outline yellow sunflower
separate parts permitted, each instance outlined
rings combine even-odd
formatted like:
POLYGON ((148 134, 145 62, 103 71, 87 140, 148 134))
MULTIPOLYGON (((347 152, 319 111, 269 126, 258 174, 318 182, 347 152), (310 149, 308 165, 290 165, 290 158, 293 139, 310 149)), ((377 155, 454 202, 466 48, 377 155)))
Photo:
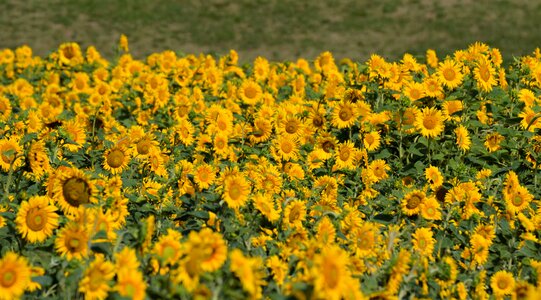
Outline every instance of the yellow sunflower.
POLYGON ((41 139, 31 144, 30 149, 27 155, 27 160, 30 167, 32 171, 32 175, 36 178, 42 178, 45 174, 49 173, 51 168, 49 159, 45 144, 41 139))
POLYGON ((68 224, 58 231, 55 242, 55 249, 61 256, 65 256, 68 260, 77 259, 81 259, 87 256, 89 251, 88 246, 89 237, 86 229, 82 226, 73 222, 68 224))
POLYGON ((343 299, 346 293, 346 291, 352 288, 348 283, 351 276, 348 267, 350 264, 350 260, 346 251, 335 245, 331 245, 327 246, 324 246, 321 252, 314 257, 314 266, 312 272, 314 275, 314 293, 317 299, 329 299, 336 300, 343 299))
POLYGON ((141 272, 137 271, 123 270, 117 274, 117 283, 114 288, 121 296, 128 297, 134 300, 141 300, 145 299, 146 295, 146 285, 145 281, 141 272))
POLYGON ((8 172, 11 168, 14 170, 18 169, 19 167, 23 165, 24 161, 23 157, 21 156, 22 152, 22 149, 17 141, 13 137, 8 139, 4 139, 0 140, 0 166, 3 171, 8 172))
POLYGON ((363 144, 366 150, 369 151, 375 151, 380 148, 381 142, 381 137, 378 131, 371 131, 371 132, 365 133, 363 137, 363 144))
POLYGON ((184 247, 180 241, 182 237, 181 233, 173 229, 169 228, 166 235, 161 235, 157 242, 154 245, 152 253, 157 256, 160 260, 163 266, 167 264, 172 265, 179 261, 184 252, 184 247))
POLYGON ((490 285, 495 296, 500 297, 507 295, 511 295, 514 289, 515 285, 515 280, 513 276, 510 272, 503 270, 497 272, 491 277, 490 281, 490 285))
POLYGON ((415 230, 412 236, 413 238, 413 246, 414 250, 422 256, 425 256, 431 258, 433 253, 435 243, 435 239, 433 237, 433 231, 429 228, 419 228, 415 230))
POLYGON ((280 216, 279 211, 275 207, 275 203, 272 197, 268 194, 257 193, 254 197, 254 207, 266 218, 271 222, 274 222, 278 220, 280 216))
POLYGON ((374 176, 376 177, 377 181, 383 180, 388 178, 389 176, 387 173, 388 170, 390 170, 389 164, 388 166, 385 161, 381 159, 376 159, 370 163, 369 168, 374 176))
POLYGON ((104 160, 103 165, 104 169, 110 172, 114 175, 119 174, 126 168, 130 160, 130 155, 128 151, 123 147, 119 146, 115 146, 107 150, 104 154, 104 160))
POLYGON ((495 85, 497 85, 496 72, 494 68, 486 57, 481 57, 477 63, 477 65, 474 69, 473 73, 478 87, 481 91, 490 92, 495 85))
POLYGON ((443 184, 444 179, 438 167, 433 166, 429 166, 429 167, 425 169, 425 177, 433 190, 435 190, 443 184))
POLYGON ((529 207, 529 203, 533 201, 533 197, 531 193, 527 189, 527 188, 521 185, 519 185, 514 188, 508 193, 504 193, 504 199, 506 203, 507 209, 512 213, 516 213, 520 212, 529 207))
POLYGON ((408 83, 404 86, 403 94, 407 97, 413 102, 422 98, 426 96, 425 90, 425 86, 422 83, 414 82, 413 81, 408 83))
POLYGON ((426 194, 421 191, 416 189, 406 194, 401 202, 401 206, 402 210, 405 214, 409 216, 416 215, 420 212, 420 209, 423 202, 426 198, 426 194))
POLYGON ((454 131, 456 135, 456 143, 459 148, 464 151, 466 151, 470 149, 471 145, 471 139, 469 135, 468 130, 463 125, 459 125, 454 131))
POLYGON ((93 197, 95 187, 82 170, 74 168, 68 168, 63 170, 54 177, 53 193, 52 197, 60 207, 65 214, 72 215, 76 213, 78 208, 81 206, 95 201, 93 197))
POLYGON ((225 241, 220 233, 214 232, 209 228, 203 228, 199 233, 191 232, 188 238, 188 248, 190 253, 197 253, 200 266, 202 271, 209 272, 213 272, 221 268, 227 258, 227 246, 225 241))
POLYGON ((300 200, 293 200, 287 204, 287 205, 284 209, 284 217, 283 221, 285 225, 295 228, 302 228, 302 223, 306 217, 306 203, 300 200))
POLYGON ((58 226, 58 220, 59 216, 56 213, 57 208, 53 205, 50 204, 50 198, 47 196, 35 196, 21 203, 15 220, 18 232, 27 240, 32 243, 37 242, 41 242, 45 240, 53 234, 53 230, 58 226))
POLYGON ((12 110, 12 107, 10 102, 9 99, 4 96, 0 95, 0 121, 4 122, 8 119, 11 114, 12 110))
POLYGON ((80 282, 78 288, 79 292, 83 293, 86 299, 106 299, 109 291, 111 289, 110 284, 115 274, 113 264, 105 259, 103 254, 96 254, 95 258, 86 269, 80 282))
POLYGON ((242 84, 238 89, 239 97, 243 102, 244 103, 249 105, 253 105, 257 104, 262 97, 263 93, 262 89, 260 85, 254 81, 250 80, 245 80, 242 84))
POLYGON ((273 127, 271 121, 265 118, 261 117, 257 117, 253 122, 252 131, 249 137, 249 138, 252 143, 258 143, 267 141, 271 136, 272 131, 273 127))
POLYGON ((348 101, 343 100, 336 104, 333 110, 332 115, 331 124, 338 128, 348 128, 354 125, 356 120, 358 116, 356 108, 354 104, 348 101))
POLYGON ((297 159, 298 155, 298 141, 291 137, 285 135, 281 135, 276 137, 273 142, 272 152, 276 159, 280 161, 286 161, 293 160, 297 159))
POLYGON ((29 285, 30 281, 31 270, 25 257, 24 256, 20 256, 13 252, 7 252, 1 260, 0 258, 0 299, 18 299, 29 285))
POLYGON ((73 66, 78 64, 84 61, 84 58, 81 51, 80 46, 76 43, 73 42, 61 44, 58 50, 58 57, 61 64, 69 66, 73 66))
POLYGON ((355 169, 355 159, 356 149, 351 141, 346 141, 345 143, 339 144, 335 152, 335 167, 338 169, 348 169, 350 170, 355 169))
POLYGON ((277 133, 281 135, 285 135, 293 139, 297 139, 301 137, 304 129, 304 125, 302 121, 298 118, 294 116, 287 116, 277 123, 278 125, 276 129, 277 133))
POLYGON ((244 206, 248 199, 250 192, 251 187, 249 182, 245 178, 243 175, 239 174, 240 175, 232 175, 225 178, 223 185, 223 190, 222 199, 227 203, 230 208, 236 209, 244 206))
POLYGON ((444 129, 444 125, 443 123, 444 119, 442 114, 439 110, 435 108, 425 107, 420 114, 416 117, 414 125, 421 134, 425 137, 435 137, 442 133, 444 129))
POLYGON ((498 133, 497 131, 486 136, 484 144, 488 151, 490 152, 494 152, 500 149, 500 143, 505 140, 505 137, 498 133))
POLYGON ((264 265, 261 257, 246 257, 240 249, 234 249, 229 253, 230 261, 230 269, 240 281, 244 290, 254 299, 258 299, 262 297, 262 286, 266 285, 264 269, 264 265))
POLYGON ((86 135, 84 125, 77 120, 73 119, 63 123, 62 128, 65 132, 67 137, 69 140, 65 142, 64 147, 71 152, 75 152, 82 148, 86 140, 86 135))
POLYGON ((439 82, 441 83, 451 90, 457 87, 461 84, 463 79, 463 75, 460 69, 460 65, 455 61, 451 59, 446 59, 445 61, 440 63, 437 71, 438 77, 439 82))
POLYGON ((214 183, 216 176, 216 172, 213 166, 205 163, 198 166, 194 169, 194 180, 197 185, 202 189, 206 189, 210 187, 210 185, 214 183))
POLYGON ((424 219, 431 220, 441 220, 442 217, 441 212, 441 208, 439 203, 436 199, 435 197, 427 197, 420 206, 421 210, 421 215, 424 219))

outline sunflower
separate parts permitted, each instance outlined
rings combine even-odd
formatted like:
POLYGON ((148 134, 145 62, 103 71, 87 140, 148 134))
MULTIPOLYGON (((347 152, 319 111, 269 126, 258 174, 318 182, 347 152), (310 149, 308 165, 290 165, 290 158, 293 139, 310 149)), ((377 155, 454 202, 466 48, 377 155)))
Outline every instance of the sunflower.
POLYGON ((159 258, 163 266, 168 264, 172 265, 178 262, 184 252, 184 247, 180 241, 182 237, 181 233, 171 228, 167 229, 167 234, 161 235, 157 242, 154 245, 152 253, 159 258))
POLYGON ((239 97, 243 102, 244 104, 253 105, 257 104, 262 97, 263 92, 261 86, 257 83, 255 81, 249 80, 245 80, 242 84, 238 89, 239 97))
POLYGON ((206 189, 210 187, 214 182, 216 177, 216 172, 213 166, 204 163, 198 166, 194 169, 194 180, 197 185, 202 189, 206 189))
POLYGON ((254 257, 246 257, 240 249, 234 249, 229 253, 230 261, 230 269, 240 281, 244 290, 249 293, 251 299, 257 299, 262 298, 262 286, 266 284, 265 280, 264 265, 261 257, 258 256, 254 257))
POLYGON ((339 144, 335 152, 335 167, 338 169, 347 169, 351 170, 355 168, 355 159, 356 149, 351 141, 346 141, 345 143, 339 144))
POLYGON ((188 238, 188 245, 189 253, 197 253, 200 267, 202 271, 209 272, 213 272, 221 268, 227 258, 227 246, 225 241, 220 233, 214 232, 209 228, 203 228, 199 233, 191 232, 188 238))
POLYGON ((277 221, 280 216, 279 211, 275 208, 275 204, 273 198, 269 194, 257 193, 254 197, 254 206, 268 221, 273 222, 277 221))
POLYGON ((27 240, 32 243, 37 242, 41 242, 45 240, 53 234, 53 230, 58 226, 58 220, 59 216, 56 213, 57 208, 53 205, 50 204, 50 198, 47 196, 35 196, 21 203, 15 220, 18 232, 27 240))
POLYGON ((128 151, 124 147, 120 146, 116 146, 107 150, 104 154, 104 160, 103 165, 104 169, 110 172, 114 175, 117 174, 121 174, 122 172, 127 166, 130 160, 130 155, 128 151))
POLYGON ((214 135, 213 144, 213 149, 216 154, 220 157, 226 157, 232 153, 232 149, 229 146, 229 139, 227 135, 221 133, 214 135))
POLYGON ((94 186, 82 170, 74 168, 69 168, 63 170, 54 177, 53 193, 52 197, 60 207, 62 211, 66 214, 72 215, 76 213, 77 209, 81 206, 95 201, 93 197, 94 191, 94 186))
POLYGON ((443 103, 443 106, 442 113, 445 119, 448 119, 456 121, 460 121, 460 119, 458 116, 454 116, 452 115, 463 110, 463 106, 462 101, 458 100, 448 100, 443 103))
POLYGON ((297 228, 302 228, 302 223, 306 217, 306 203, 300 200, 293 200, 287 204, 287 205, 284 209, 284 216, 283 220, 284 224, 290 227, 297 228))
POLYGON ((429 167, 425 169, 425 177, 433 190, 435 190, 440 186, 443 184, 443 177, 438 167, 433 166, 429 166, 429 167))
POLYGON ((441 83, 451 90, 457 87, 461 84, 463 79, 463 75, 460 69, 460 65, 455 61, 451 59, 447 59, 440 63, 437 70, 438 78, 439 82, 441 83))
POLYGON ((50 163, 47 151, 45 144, 41 139, 37 141, 32 143, 30 147, 29 151, 27 155, 27 161, 32 171, 32 175, 36 178, 42 178, 46 174, 50 172, 50 163))
POLYGON ((281 172, 274 165, 270 164, 265 167, 259 175, 255 177, 256 185, 256 190, 262 190, 266 193, 273 194, 277 194, 281 191, 283 182, 281 172))
POLYGON ((302 121, 298 118, 294 116, 288 116, 279 121, 276 129, 277 133, 281 135, 285 135, 293 139, 297 139, 301 137, 304 129, 304 125, 302 121))
POLYGON ((495 296, 500 297, 507 295, 511 295, 514 289, 515 285, 515 280, 512 274, 507 271, 502 270, 497 272, 491 277, 490 281, 490 285, 495 296))
POLYGON ((520 212, 529 207, 530 202, 532 202, 533 198, 532 194, 528 191, 526 187, 519 185, 514 188, 508 193, 504 192, 504 199, 506 203, 507 209, 512 213, 516 213, 520 212))
POLYGON ((442 114, 439 110, 435 108, 425 107, 422 111, 416 118, 414 124, 418 131, 425 137, 435 137, 442 133, 444 129, 444 125, 443 123, 444 119, 442 114))
POLYGON ((404 86, 403 94, 407 97, 413 102, 422 98, 426 96, 425 91, 425 87, 422 83, 414 82, 413 81, 408 83, 404 86))
POLYGON ((65 43, 60 45, 58 51, 58 57, 61 64, 69 66, 73 66, 78 64, 84 61, 84 58, 81 51, 80 46, 76 43, 73 42, 69 43, 65 43))
POLYGON ((316 240, 322 244, 329 244, 334 242, 336 237, 336 229, 333 224, 331 220, 328 216, 324 216, 318 223, 316 227, 316 240))
POLYGON ((144 279, 142 273, 138 271, 128 270, 123 270, 117 274, 117 283, 114 288, 121 296, 130 298, 133 300, 141 300, 145 299, 146 295, 146 284, 144 279))
POLYGON ((437 99, 442 99, 444 96, 442 87, 435 74, 431 76, 426 76, 423 82, 425 92, 427 96, 436 98, 437 99))
POLYGON ((406 194, 401 202, 401 206, 402 210, 406 215, 410 216, 418 214, 420 211, 421 206, 423 202, 426 198, 426 194, 421 191, 416 189, 406 194))
POLYGON ((1 169, 7 172, 11 169, 15 170, 24 164, 24 160, 22 156, 21 157, 22 150, 18 142, 13 138, 5 139, 0 140, 0 165, 1 169))
POLYGON ((426 59, 427 63, 430 67, 435 68, 438 66, 438 58, 436 53, 435 50, 431 49, 428 49, 426 52, 426 59))
POLYGON ((272 274, 273 278, 279 287, 282 287, 289 270, 287 262, 286 262, 281 259, 277 255, 273 255, 273 256, 268 257, 265 265, 270 269, 272 274))
POLYGON ((381 159, 376 159, 370 163, 369 168, 374 176, 376 177, 377 181, 383 180, 389 177, 387 173, 388 170, 390 170, 389 164, 388 166, 385 161, 381 159))
POLYGON ((471 145, 471 139, 469 135, 468 130, 463 125, 459 125, 454 131, 456 135, 456 143, 459 148, 464 151, 466 151, 470 149, 471 145))
POLYGON ((331 124, 338 128, 348 128, 354 125, 356 120, 358 116, 356 106, 352 103, 348 101, 343 100, 336 104, 333 110, 332 115, 331 124))
POLYGON ((82 148, 86 140, 86 135, 84 125, 77 120, 73 119, 63 123, 62 128, 66 134, 66 137, 69 139, 64 143, 64 147, 68 149, 71 152, 75 152, 82 148))
POLYGON ((314 129, 319 130, 324 128, 327 124, 326 115, 326 111, 324 107, 322 106, 319 106, 315 107, 311 107, 309 110, 309 114, 307 119, 306 124, 314 129))
POLYGON ((324 246, 320 254, 317 254, 314 258, 313 274, 315 275, 314 282, 314 293, 317 299, 331 299, 335 300, 342 299, 346 292, 351 288, 348 284, 351 275, 347 268, 350 263, 348 253, 336 245, 330 245, 328 246, 324 246))
POLYGON ((114 270, 114 266, 110 261, 106 261, 103 254, 100 253, 95 255, 94 261, 87 267, 79 284, 79 292, 83 293, 86 299, 106 299, 110 289, 110 285, 109 285, 115 274, 114 270))
POLYGON ((58 231, 56 236, 55 243, 55 249, 61 256, 65 256, 68 260, 77 259, 81 259, 87 256, 89 251, 88 247, 89 237, 87 230, 82 226, 74 222, 70 222, 64 227, 58 231))
POLYGON ((265 118, 261 117, 257 117, 253 122, 252 131, 249 137, 250 141, 253 143, 258 143, 267 141, 270 137, 272 132, 273 127, 271 121, 265 118))
POLYGON ((525 107, 519 115, 520 118, 522 118, 521 125, 522 128, 527 130, 531 132, 535 132, 537 128, 541 128, 541 120, 538 116, 540 115, 529 107, 525 107))
POLYGON ((27 259, 23 256, 19 256, 13 252, 7 252, 1 260, 0 258, 0 299, 18 299, 24 292, 30 282, 31 269, 28 264, 27 259))
POLYGON ((431 220, 441 220, 442 215, 441 214, 441 208, 439 203, 436 198, 432 197, 428 197, 421 203, 420 207, 421 215, 424 219, 431 220))
POLYGON ((249 182, 245 178, 243 175, 239 174, 240 175, 232 175, 227 177, 224 181, 223 186, 223 190, 222 199, 227 203, 230 208, 236 209, 244 206, 248 199, 250 192, 251 187, 249 182))
POLYGON ((473 73, 478 87, 481 91, 490 92, 495 85, 497 85, 496 76, 496 72, 494 68, 486 57, 481 57, 477 63, 477 65, 474 69, 473 73))
POLYGON ((141 137, 135 144, 135 151, 137 156, 141 158, 146 158, 152 149, 157 148, 159 145, 154 136, 152 133, 148 133, 141 137))
POLYGON ((498 133, 497 131, 486 136, 484 144, 488 151, 490 152, 494 152, 500 149, 500 143, 505 140, 505 137, 498 133))
POLYGON ((413 244, 414 250, 422 256, 431 257, 434 249, 435 240, 433 237, 433 231, 429 228, 419 228, 415 230, 412 236, 413 238, 413 244))
POLYGON ((381 137, 378 131, 371 131, 371 132, 365 133, 363 137, 363 144, 366 150, 369 151, 375 151, 380 148, 381 142, 381 137))
POLYGON ((5 122, 9 117, 12 111, 12 107, 10 102, 9 99, 4 96, 0 95, 0 120, 1 122, 5 122))
POLYGON ((278 161, 286 161, 293 160, 297 159, 298 155, 298 141, 291 137, 285 135, 281 135, 276 137, 273 142, 272 152, 275 157, 278 161))
POLYGON ((325 132, 326 133, 320 134, 316 140, 317 146, 317 147, 322 150, 325 155, 324 156, 325 159, 332 157, 333 153, 335 149, 338 144, 338 142, 337 138, 333 135, 325 132))

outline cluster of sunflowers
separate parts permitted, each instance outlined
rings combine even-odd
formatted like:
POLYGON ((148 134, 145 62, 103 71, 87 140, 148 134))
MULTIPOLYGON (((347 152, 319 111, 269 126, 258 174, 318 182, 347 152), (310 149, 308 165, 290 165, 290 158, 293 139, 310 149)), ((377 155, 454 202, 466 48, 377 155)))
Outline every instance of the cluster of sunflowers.
POLYGON ((437 299, 540 299, 541 295, 541 170, 541 54, 539 50, 504 67, 499 50, 478 42, 443 59, 430 49, 422 59, 405 53, 401 61, 389 62, 375 54, 364 64, 346 59, 336 62, 330 52, 324 52, 313 61, 271 62, 260 56, 251 64, 239 65, 235 50, 219 58, 208 55, 180 55, 170 51, 152 54, 143 61, 130 56, 126 36, 121 37, 116 60, 108 61, 92 46, 83 52, 77 43, 65 43, 45 58, 35 57, 28 46, 0 50, 0 173, 2 194, 0 212, 0 299, 35 297, 102 299, 110 298, 283 299, 437 299))

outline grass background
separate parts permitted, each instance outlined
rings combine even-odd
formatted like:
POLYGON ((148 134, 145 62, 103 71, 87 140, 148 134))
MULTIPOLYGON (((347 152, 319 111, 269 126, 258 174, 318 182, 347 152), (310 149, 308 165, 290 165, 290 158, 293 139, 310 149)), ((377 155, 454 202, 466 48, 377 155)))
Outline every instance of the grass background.
POLYGON ((0 48, 14 48, 26 44, 33 48, 35 54, 43 56, 54 50, 65 41, 77 41, 84 48, 94 44, 106 58, 112 58, 120 34, 124 33, 129 37, 131 54, 140 59, 151 53, 171 49, 180 53, 203 53, 223 54, 232 49, 238 50, 242 62, 249 62, 259 55, 275 60, 295 60, 300 57, 314 59, 321 52, 329 50, 339 59, 346 57, 362 62, 375 52, 391 60, 400 59, 405 52, 421 57, 429 47, 442 56, 464 48, 476 41, 481 41, 501 50, 506 63, 514 57, 530 53, 541 44, 541 30, 538 22, 541 18, 541 1, 515 0, 444 0, 382 0, 336 1, 280 0, 111 0, 0 0, 0 48))

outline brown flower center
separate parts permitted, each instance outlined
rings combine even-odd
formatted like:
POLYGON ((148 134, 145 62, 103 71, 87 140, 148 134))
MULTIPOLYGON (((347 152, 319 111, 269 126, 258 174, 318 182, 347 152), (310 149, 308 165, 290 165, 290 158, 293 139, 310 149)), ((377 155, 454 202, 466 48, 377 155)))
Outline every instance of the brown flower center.
POLYGON ((228 191, 230 198, 234 200, 238 200, 241 196, 242 192, 240 187, 238 184, 234 183, 233 183, 231 187, 230 185, 229 192, 228 191))
POLYGON ((446 68, 443 72, 443 74, 444 78, 448 81, 452 81, 454 80, 456 76, 455 71, 451 68, 446 68))
POLYGON ((421 201, 420 197, 416 195, 412 195, 408 200, 406 206, 409 209, 414 209, 418 207, 421 201))
POLYGON ((17 279, 17 274, 13 270, 9 270, 3 274, 1 278, 0 285, 1 286, 4 288, 8 288, 14 285, 17 279))
POLYGON ((124 161, 125 155, 123 151, 119 149, 113 149, 107 156, 107 164, 112 168, 117 168, 121 167, 124 161))
POLYGON ((352 109, 346 106, 344 108, 343 106, 339 113, 339 117, 342 121, 346 122, 350 120, 352 118, 353 114, 352 109))
POLYGON ((340 152, 339 156, 342 161, 346 161, 348 160, 350 156, 350 152, 348 148, 347 147, 343 147, 340 151, 340 152))
POLYGON ((490 80, 491 74, 489 69, 487 69, 489 68, 484 66, 480 68, 479 72, 480 76, 483 81, 488 82, 490 80))
POLYGON ((252 99, 256 97, 257 96, 257 92, 256 88, 250 86, 245 89, 244 93, 247 98, 252 99))
POLYGON ((63 195, 65 199, 70 205, 74 207, 78 207, 79 205, 89 203, 90 194, 90 190, 89 186, 86 181, 80 178, 69 178, 63 185, 63 195))
POLYGON ((425 116, 423 119, 423 125, 426 129, 431 130, 435 128, 437 124, 437 120, 435 116, 428 115, 430 116, 425 116))
POLYGON ((312 122, 313 126, 317 128, 323 126, 324 122, 324 120, 322 116, 321 115, 317 115, 313 117, 312 122))
POLYGON ((281 143, 281 150, 285 153, 287 154, 288 153, 292 152, 293 148, 292 142, 291 144, 289 141, 283 141, 285 142, 281 143))
POLYGON ((503 279, 499 279, 497 282, 497 285, 499 289, 503 290, 507 288, 508 287, 508 283, 507 280, 503 279))
POLYGON ((144 139, 143 140, 139 141, 136 146, 137 152, 142 155, 145 155, 149 153, 151 146, 150 140, 144 139))
POLYGON ((297 132, 298 128, 298 126, 295 120, 288 120, 285 129, 288 134, 293 134, 297 132))
POLYGON ((334 148, 334 143, 332 143, 332 141, 327 140, 322 143, 322 148, 326 153, 330 153, 334 148))
POLYGON ((29 229, 33 231, 40 231, 44 228, 47 223, 48 216, 46 211, 42 209, 38 208, 33 208, 28 211, 28 212, 26 216, 26 223, 29 229))
POLYGON ((66 247, 70 253, 76 253, 81 251, 83 247, 84 246, 82 241, 79 238, 75 237, 69 237, 66 241, 66 247))

